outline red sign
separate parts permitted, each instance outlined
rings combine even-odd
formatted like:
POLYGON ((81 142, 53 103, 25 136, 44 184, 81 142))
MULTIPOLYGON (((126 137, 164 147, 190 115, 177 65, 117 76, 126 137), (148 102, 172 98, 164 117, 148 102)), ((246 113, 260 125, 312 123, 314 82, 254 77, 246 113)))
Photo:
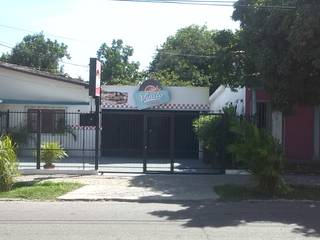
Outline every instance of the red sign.
POLYGON ((101 88, 100 84, 101 80, 101 62, 99 61, 95 58, 90 58, 90 68, 89 87, 89 95, 93 97, 100 97, 101 95, 101 88))

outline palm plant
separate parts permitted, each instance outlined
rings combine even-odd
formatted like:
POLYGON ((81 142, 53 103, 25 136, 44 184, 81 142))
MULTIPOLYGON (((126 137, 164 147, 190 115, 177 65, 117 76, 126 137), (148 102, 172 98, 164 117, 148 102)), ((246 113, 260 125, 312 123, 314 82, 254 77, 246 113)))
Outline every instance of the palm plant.
POLYGON ((265 193, 272 194, 278 192, 289 190, 282 177, 283 155, 281 145, 275 140, 271 134, 264 130, 259 129, 253 124, 244 120, 238 122, 236 125, 232 127, 232 131, 238 136, 238 141, 229 145, 228 149, 235 157, 239 161, 241 161, 245 164, 257 183, 257 189, 265 193))
POLYGON ((14 177, 18 175, 18 166, 17 159, 15 151, 15 146, 9 136, 2 136, 0 139, 0 191, 9 191, 12 187, 14 183, 14 177))
POLYGON ((68 156, 67 154, 58 142, 47 142, 41 145, 40 154, 40 159, 45 163, 44 168, 52 168, 54 167, 53 163, 56 161, 60 160, 68 156))

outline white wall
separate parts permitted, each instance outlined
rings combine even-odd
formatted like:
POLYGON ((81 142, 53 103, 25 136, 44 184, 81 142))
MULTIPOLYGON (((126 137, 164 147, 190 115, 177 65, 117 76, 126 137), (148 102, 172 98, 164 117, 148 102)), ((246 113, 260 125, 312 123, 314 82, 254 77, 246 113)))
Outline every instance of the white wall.
MULTIPOLYGON (((10 110, 10 128, 22 128, 27 126, 27 115, 26 113, 28 109, 63 109, 67 112, 80 113, 86 113, 95 109, 94 104, 80 105, 67 105, 62 103, 67 102, 71 103, 84 102, 93 103, 88 94, 88 90, 85 86, 61 81, 49 78, 16 71, 0 67, 0 100, 4 100, 0 105, 0 111, 5 111, 10 110), (25 104, 6 104, 5 100, 19 100, 25 104), (60 102, 63 104, 41 104, 46 102, 60 102), (36 104, 30 104, 27 102, 40 102, 36 104)), ((82 149, 94 149, 94 139, 95 129, 84 129, 79 127, 80 123, 80 114, 66 114, 66 125, 74 127, 73 131, 76 136, 76 141, 70 133, 62 134, 41 134, 42 142, 51 141, 57 141, 65 148, 78 150, 69 151, 70 156, 80 156, 83 154, 82 149)), ((28 142, 24 148, 35 148, 36 138, 34 133, 30 133, 28 142)), ((33 150, 27 150, 22 153, 28 156, 34 156, 33 150)), ((86 155, 93 155, 95 151, 85 151, 86 155)))
POLYGON ((85 86, 64 82, 48 78, 20 72, 0 67, 0 99, 7 99, 41 101, 74 101, 89 102, 88 89, 85 88, 85 86))
MULTIPOLYGON (((239 105, 243 107, 241 107, 244 114, 245 98, 245 88, 239 88, 235 90, 237 91, 232 91, 231 88, 227 87, 221 85, 210 97, 209 99, 210 105, 210 111, 216 113, 223 113, 222 109, 226 106, 232 103, 233 106, 237 106, 242 99, 242 104, 239 105)), ((240 115, 238 111, 240 110, 238 108, 237 113, 240 115)))

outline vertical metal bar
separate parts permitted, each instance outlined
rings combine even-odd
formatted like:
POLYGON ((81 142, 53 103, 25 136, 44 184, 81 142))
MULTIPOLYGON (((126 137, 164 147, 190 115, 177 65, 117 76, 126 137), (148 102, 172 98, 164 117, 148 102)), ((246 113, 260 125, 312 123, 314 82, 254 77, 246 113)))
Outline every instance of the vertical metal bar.
POLYGON ((319 160, 319 146, 320 136, 320 108, 319 106, 315 106, 314 109, 314 157, 313 155, 314 160, 319 160))
POLYGON ((41 142, 41 126, 42 128, 41 123, 41 110, 37 110, 37 139, 36 152, 37 157, 36 168, 39 169, 40 169, 40 158, 41 142))
POLYGON ((96 124, 95 135, 95 170, 98 170, 99 166, 99 151, 100 133, 100 97, 96 97, 95 100, 95 109, 96 124))
POLYGON ((174 141, 175 135, 175 116, 173 112, 170 117, 170 172, 173 173, 174 173, 174 159, 175 145, 174 141))
POLYGON ((9 132, 10 124, 10 110, 7 110, 6 119, 6 134, 10 133, 9 132))
POLYGON ((146 115, 144 115, 143 122, 143 173, 146 173, 147 169, 147 158, 146 160, 147 156, 148 144, 148 119, 146 115))

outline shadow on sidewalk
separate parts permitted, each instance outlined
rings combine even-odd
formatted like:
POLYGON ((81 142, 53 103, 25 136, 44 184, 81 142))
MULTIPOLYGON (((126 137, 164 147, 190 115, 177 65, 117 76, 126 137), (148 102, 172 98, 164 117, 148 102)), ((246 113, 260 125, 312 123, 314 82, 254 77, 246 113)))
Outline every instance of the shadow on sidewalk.
POLYGON ((218 227, 239 226, 248 223, 262 222, 273 223, 279 223, 289 225, 294 224, 294 232, 305 236, 320 237, 320 226, 319 222, 320 210, 320 202, 296 201, 253 201, 231 202, 209 201, 174 201, 173 199, 183 191, 189 191, 196 195, 198 190, 203 186, 206 190, 211 184, 213 190, 214 185, 231 183, 242 184, 248 181, 248 177, 244 176, 237 179, 235 176, 214 176, 210 177, 202 176, 183 176, 175 177, 171 175, 141 175, 133 178, 130 182, 130 187, 145 187, 160 193, 159 196, 155 196, 141 197, 139 203, 150 202, 158 197, 168 204, 179 204, 183 209, 175 211, 153 211, 149 214, 170 220, 186 220, 185 227, 194 227, 198 228, 209 227, 218 227))

